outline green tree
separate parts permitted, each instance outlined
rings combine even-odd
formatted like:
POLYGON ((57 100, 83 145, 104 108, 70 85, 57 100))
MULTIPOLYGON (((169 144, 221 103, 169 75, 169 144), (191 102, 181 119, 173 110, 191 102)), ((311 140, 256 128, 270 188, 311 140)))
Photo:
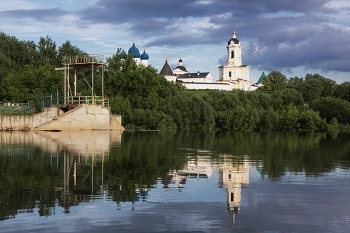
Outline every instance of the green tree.
POLYGON ((299 125, 299 113, 298 109, 293 105, 291 104, 287 106, 287 108, 282 110, 279 119, 280 117, 279 124, 279 128, 281 131, 288 132, 296 132, 300 126, 299 125))
POLYGON ((350 101, 350 82, 345 82, 341 84, 340 84, 335 87, 334 96, 342 99, 350 101))
POLYGON ((272 71, 267 75, 263 81, 263 86, 261 87, 263 90, 271 92, 272 91, 283 91, 286 89, 287 85, 287 80, 286 76, 281 73, 277 71, 272 71))
POLYGON ((337 98, 329 97, 325 97, 318 101, 316 101, 310 104, 310 108, 320 113, 321 118, 325 118, 329 123, 333 118, 336 118, 338 123, 343 124, 345 124, 350 123, 350 104, 348 101, 337 98))
POLYGON ((316 112, 311 109, 305 109, 305 110, 301 112, 299 116, 298 123, 299 128, 298 131, 301 132, 309 132, 322 131, 322 120, 318 112, 316 112))
POLYGON ((220 128, 226 131, 251 131, 255 128, 255 123, 252 115, 247 112, 246 109, 240 106, 236 106, 235 108, 226 110, 227 111, 220 112, 218 118, 218 124, 220 128))
POLYGON ((321 95, 323 97, 333 97, 336 85, 336 83, 335 81, 324 77, 318 74, 307 74, 305 77, 305 81, 312 80, 319 80, 321 83, 322 88, 321 95))
POLYGON ((270 107, 270 108, 266 110, 262 110, 259 115, 259 121, 257 127, 261 132, 273 132, 277 126, 279 119, 279 117, 277 113, 270 107))
POLYGON ((39 60, 40 64, 48 64, 48 63, 56 66, 58 62, 57 61, 57 47, 55 42, 48 36, 45 37, 47 38, 41 37, 40 38, 37 48, 38 48, 39 56, 39 60))

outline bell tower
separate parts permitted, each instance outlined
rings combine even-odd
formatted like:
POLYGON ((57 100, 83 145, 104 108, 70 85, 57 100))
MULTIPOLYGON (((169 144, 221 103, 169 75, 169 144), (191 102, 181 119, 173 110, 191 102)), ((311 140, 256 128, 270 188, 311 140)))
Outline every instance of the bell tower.
POLYGON ((240 43, 238 39, 236 37, 236 32, 234 29, 232 39, 228 40, 227 53, 227 65, 240 66, 242 66, 241 51, 242 48, 240 43))
POLYGON ((227 49, 227 56, 226 65, 219 67, 219 77, 218 82, 223 83, 228 83, 233 86, 232 89, 239 89, 247 91, 250 87, 249 74, 250 66, 242 64, 242 47, 239 40, 236 37, 236 32, 234 29, 232 38, 228 42, 226 49, 227 49))

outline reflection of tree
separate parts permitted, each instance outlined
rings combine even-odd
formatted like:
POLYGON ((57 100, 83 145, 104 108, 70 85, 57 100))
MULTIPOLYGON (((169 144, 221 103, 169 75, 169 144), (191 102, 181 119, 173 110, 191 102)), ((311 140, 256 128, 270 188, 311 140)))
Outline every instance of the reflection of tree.
POLYGON ((2 155, 0 159, 0 183, 1 187, 0 198, 0 219, 2 220, 14 217, 18 213, 38 211, 40 216, 48 216, 55 213, 55 203, 63 208, 65 213, 69 213, 71 207, 83 202, 95 201, 97 197, 102 195, 105 187, 108 196, 118 202, 138 200, 147 196, 147 187, 153 187, 159 177, 163 176, 171 170, 175 170, 183 166, 186 158, 177 153, 177 144, 171 143, 177 140, 175 134, 149 133, 130 134, 126 133, 122 145, 112 145, 111 149, 107 154, 86 155, 70 152, 68 147, 58 154, 53 155, 31 145, 12 145, 0 144, 2 155))
POLYGON ((274 133, 270 134, 258 133, 235 133, 233 134, 225 134, 217 135, 215 144, 222 149, 222 153, 237 155, 242 155, 247 154, 252 162, 257 161, 262 161, 262 172, 270 177, 270 179, 279 179, 287 172, 304 172, 308 175, 320 175, 323 173, 332 171, 338 166, 345 166, 346 169, 349 169, 348 163, 342 164, 337 162, 343 160, 348 160, 348 154, 350 151, 350 145, 345 141, 349 140, 349 136, 344 134, 339 136, 335 139, 327 137, 327 134, 321 133, 298 134, 288 133, 274 133))
POLYGON ((54 214, 57 210, 57 205, 62 207, 64 212, 69 213, 71 207, 81 203, 93 201, 105 191, 107 196, 118 203, 126 202, 133 202, 147 198, 147 190, 155 185, 159 178, 166 179, 168 174, 174 171, 182 170, 187 163, 187 158, 206 155, 213 164, 221 164, 227 160, 227 155, 231 156, 230 164, 243 164, 244 160, 249 160, 251 165, 259 165, 259 171, 272 179, 279 179, 287 172, 304 172, 308 175, 321 175, 326 172, 333 171, 337 166, 349 170, 349 163, 341 163, 341 161, 348 161, 350 152, 349 136, 341 134, 335 139, 319 133, 301 135, 293 134, 230 133, 218 134, 211 133, 205 134, 149 132, 123 132, 121 144, 112 144, 109 151, 91 156, 72 152, 65 148, 56 154, 52 154, 30 144, 0 144, 0 220, 16 217, 17 213, 36 212, 41 216, 48 216, 54 214))
POLYGON ((156 184, 158 177, 164 177, 168 174, 170 170, 174 170, 182 168, 186 162, 186 158, 178 153, 178 147, 176 142, 178 139, 175 134, 147 132, 131 133, 124 132, 121 147, 112 147, 110 153, 117 156, 111 156, 109 162, 105 167, 105 172, 106 182, 108 182, 108 195, 116 202, 134 201, 137 195, 139 188, 146 189, 154 186, 156 184))
POLYGON ((35 208, 38 208, 38 212, 40 216, 45 216, 49 215, 54 211, 55 203, 55 184, 59 184, 60 180, 59 173, 56 167, 52 166, 43 159, 41 149, 24 145, 25 146, 11 145, 1 145, 2 151, 8 151, 8 153, 1 156, 0 159, 0 185, 1 189, 0 196, 0 220, 11 218, 20 213, 33 212, 35 208), (10 148, 10 150, 6 150, 5 148, 10 148))

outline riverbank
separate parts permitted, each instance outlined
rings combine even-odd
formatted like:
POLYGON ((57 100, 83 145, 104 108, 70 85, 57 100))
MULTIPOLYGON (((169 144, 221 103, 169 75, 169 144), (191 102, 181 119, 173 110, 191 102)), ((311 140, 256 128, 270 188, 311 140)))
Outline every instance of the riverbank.
POLYGON ((4 115, 0 116, 0 130, 5 131, 54 131, 77 130, 125 130, 121 123, 121 116, 112 114, 109 108, 98 105, 81 104, 77 107, 66 112, 64 112, 57 107, 53 106, 44 110, 43 112, 32 115, 4 115))

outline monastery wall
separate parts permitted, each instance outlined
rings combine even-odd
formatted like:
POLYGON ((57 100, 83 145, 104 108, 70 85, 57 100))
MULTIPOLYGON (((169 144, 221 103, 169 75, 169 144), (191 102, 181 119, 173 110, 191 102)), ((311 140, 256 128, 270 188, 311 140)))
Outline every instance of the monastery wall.
POLYGON ((183 85, 188 89, 207 90, 205 89, 218 90, 223 90, 230 91, 233 89, 233 85, 232 84, 224 83, 189 83, 185 82, 181 84, 183 85))

